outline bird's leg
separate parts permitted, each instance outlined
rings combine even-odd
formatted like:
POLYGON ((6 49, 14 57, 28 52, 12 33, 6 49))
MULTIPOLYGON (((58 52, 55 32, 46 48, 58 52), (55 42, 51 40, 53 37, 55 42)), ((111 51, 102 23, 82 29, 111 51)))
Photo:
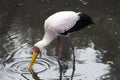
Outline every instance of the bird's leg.
POLYGON ((74 49, 74 45, 71 38, 69 37, 71 36, 67 36, 71 46, 73 53, 72 51, 73 57, 73 69, 71 77, 71 80, 73 79, 73 77, 75 70, 75 54, 74 49))
POLYGON ((58 59, 59 61, 62 55, 61 53, 62 49, 62 45, 61 38, 62 37, 58 36, 58 51, 57 56, 58 54, 58 59))
POLYGON ((57 57, 59 58, 57 58, 59 66, 60 74, 60 80, 62 80, 62 67, 60 59, 62 55, 61 53, 62 49, 61 38, 62 37, 58 36, 58 48, 57 57))
POLYGON ((33 79, 37 80, 41 80, 40 79, 37 74, 38 73, 35 73, 33 69, 29 72, 31 72, 33 79))
POLYGON ((74 45, 72 40, 70 36, 67 36, 71 46, 73 53, 72 51, 73 55, 73 59, 75 62, 75 56, 74 49, 74 45))
POLYGON ((20 75, 26 79, 27 80, 31 80, 27 78, 24 74, 23 72, 22 74, 20 75))

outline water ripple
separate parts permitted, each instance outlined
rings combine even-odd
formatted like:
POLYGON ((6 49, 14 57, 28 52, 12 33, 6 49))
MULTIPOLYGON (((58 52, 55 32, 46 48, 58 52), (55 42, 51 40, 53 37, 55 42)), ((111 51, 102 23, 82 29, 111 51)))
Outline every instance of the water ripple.
MULTIPOLYGON (((5 67, 7 72, 11 74, 11 73, 24 74, 29 74, 30 72, 29 73, 28 68, 30 60, 31 59, 20 59, 22 60, 18 59, 16 59, 11 63, 6 64, 6 66, 5 67)), ((34 64, 33 68, 36 73, 40 73, 47 70, 51 67, 51 63, 47 60, 43 59, 37 59, 36 63, 34 64)))

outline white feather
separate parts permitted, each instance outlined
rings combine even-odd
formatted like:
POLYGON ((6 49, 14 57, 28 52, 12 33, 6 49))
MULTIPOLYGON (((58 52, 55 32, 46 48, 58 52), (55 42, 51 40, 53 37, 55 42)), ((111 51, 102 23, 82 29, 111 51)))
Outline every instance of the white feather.
POLYGON ((72 11, 60 11, 62 12, 58 12, 52 15, 45 20, 45 30, 48 29, 48 28, 53 30, 53 32, 58 33, 63 33, 73 27, 79 19, 80 17, 77 15, 80 14, 72 11))

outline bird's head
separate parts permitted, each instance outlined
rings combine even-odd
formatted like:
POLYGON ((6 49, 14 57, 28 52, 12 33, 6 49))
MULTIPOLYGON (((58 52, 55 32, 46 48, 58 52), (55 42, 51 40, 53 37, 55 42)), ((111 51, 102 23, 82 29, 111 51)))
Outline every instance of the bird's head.
POLYGON ((32 59, 29 66, 29 70, 31 70, 34 63, 38 55, 45 46, 47 46, 50 42, 55 38, 51 39, 51 41, 49 39, 46 38, 43 39, 45 40, 42 40, 41 40, 34 44, 34 49, 32 57, 32 59), (46 41, 45 39, 47 39, 46 41))
POLYGON ((80 22, 85 26, 87 26, 91 24, 95 25, 95 24, 91 18, 91 17, 86 14, 82 13, 78 15, 80 16, 80 22))
POLYGON ((36 46, 34 46, 33 55, 32 54, 32 59, 29 66, 29 70, 31 70, 33 65, 34 65, 35 61, 37 57, 40 52, 40 48, 39 48, 36 46))

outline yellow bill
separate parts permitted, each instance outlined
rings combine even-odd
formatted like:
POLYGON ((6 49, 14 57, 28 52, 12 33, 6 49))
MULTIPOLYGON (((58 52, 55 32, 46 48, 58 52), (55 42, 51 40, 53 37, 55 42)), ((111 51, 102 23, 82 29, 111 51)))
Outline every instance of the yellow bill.
POLYGON ((38 53, 34 52, 33 51, 32 60, 31 61, 28 69, 31 70, 35 62, 38 55, 38 53))

